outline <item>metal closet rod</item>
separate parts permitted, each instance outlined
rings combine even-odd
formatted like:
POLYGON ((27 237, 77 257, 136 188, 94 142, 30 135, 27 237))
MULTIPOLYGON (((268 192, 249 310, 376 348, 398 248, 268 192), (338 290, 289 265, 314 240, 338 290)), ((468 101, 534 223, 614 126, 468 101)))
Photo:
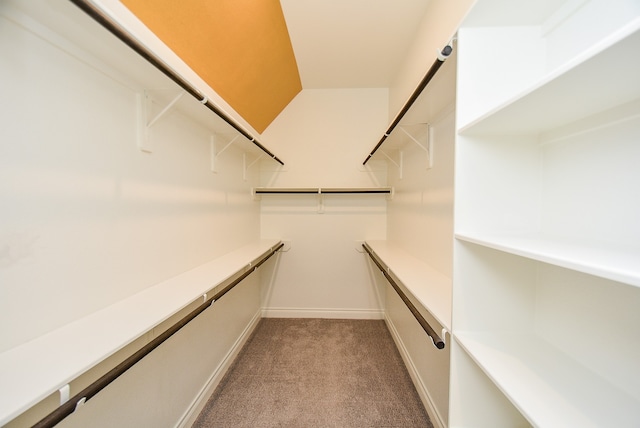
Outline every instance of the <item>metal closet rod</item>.
POLYGON ((255 188, 255 194, 392 194, 392 188, 255 188))
POLYGON ((389 136, 405 115, 435 75, 441 66, 453 51, 452 45, 448 43, 442 50, 428 71, 398 114, 374 148, 363 162, 363 166, 367 163, 389 136))
POLYGON ((265 147, 225 113, 212 103, 196 89, 186 81, 158 57, 140 43, 120 26, 87 0, 69 0, 74 4, 110 32, 186 91, 237 131, 278 163, 285 165, 282 161, 265 147))
POLYGON ((380 270, 414 316, 428 336, 432 339, 434 346, 438 349, 443 349, 445 346, 445 342, 433 329, 393 279, 388 272, 384 268, 374 255, 372 251, 367 244, 362 244, 363 248, 368 254, 374 263, 380 270))
POLYGON ((68 416, 74 412, 79 404, 83 404, 94 396, 128 370, 194 319, 208 308, 257 269, 273 255, 283 247, 284 243, 281 242, 277 247, 273 248, 255 264, 250 264, 248 270, 179 321, 139 350, 81 391, 37 423, 31 428, 47 428, 55 426, 68 416))

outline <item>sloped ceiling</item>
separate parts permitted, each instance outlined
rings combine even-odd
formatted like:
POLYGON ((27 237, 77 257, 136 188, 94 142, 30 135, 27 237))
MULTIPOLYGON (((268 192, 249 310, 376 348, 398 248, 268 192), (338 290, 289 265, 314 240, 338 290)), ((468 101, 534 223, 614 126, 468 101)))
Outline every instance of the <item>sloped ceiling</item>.
POLYGON ((411 44, 430 0, 183 0, 179 2, 172 0, 121 0, 124 4, 197 73, 260 134, 302 89, 335 88, 388 88, 411 44))
POLYGON ((280 0, 289 31, 304 89, 333 88, 384 88, 389 87, 408 51, 427 9, 430 0, 280 0))
POLYGON ((279 0, 182 0, 178 2, 171 0, 122 0, 123 4, 128 8, 168 46, 179 56, 256 130, 261 133, 302 88, 295 58, 279 0))

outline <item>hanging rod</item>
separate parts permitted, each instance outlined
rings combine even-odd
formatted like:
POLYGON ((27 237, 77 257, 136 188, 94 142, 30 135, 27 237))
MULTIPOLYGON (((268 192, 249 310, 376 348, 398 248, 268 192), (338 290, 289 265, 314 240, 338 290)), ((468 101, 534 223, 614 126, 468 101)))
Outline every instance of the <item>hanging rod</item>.
POLYGON ((445 342, 433 329, 393 279, 388 272, 377 259, 373 252, 365 242, 362 246, 376 265, 380 270, 414 316, 425 332, 431 338, 434 345, 438 349, 443 349, 445 346, 445 342))
POLYGON ((56 425, 75 411, 78 405, 82 405, 119 377, 190 322, 261 266, 267 260, 284 246, 283 242, 273 248, 256 263, 249 263, 249 269, 218 292, 167 330, 101 377, 82 390, 37 423, 31 428, 48 428, 56 425))
POLYGON ((374 148, 363 162, 363 166, 367 163, 389 136, 405 115, 435 75, 441 66, 451 54, 453 50, 452 44, 447 44, 442 50, 428 71, 393 121, 374 148))
POLYGON ((392 194, 392 188, 388 187, 384 187, 380 188, 255 188, 253 193, 257 195, 264 194, 392 194))
POLYGON ((173 70, 162 60, 139 42, 124 29, 105 14, 98 8, 87 0, 69 0, 74 4, 146 60, 200 102, 247 139, 259 148, 279 164, 284 165, 282 161, 265 147, 225 113, 211 102, 196 89, 173 70))

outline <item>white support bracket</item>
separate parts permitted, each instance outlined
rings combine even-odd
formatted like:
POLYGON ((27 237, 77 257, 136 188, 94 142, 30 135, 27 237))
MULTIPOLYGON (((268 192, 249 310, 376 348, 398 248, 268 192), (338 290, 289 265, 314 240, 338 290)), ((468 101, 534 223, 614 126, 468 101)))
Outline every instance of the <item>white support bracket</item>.
POLYGON ((153 117, 151 117, 152 105, 152 100, 148 92, 145 91, 141 94, 137 94, 136 100, 137 102, 137 108, 138 130, 137 142, 138 148, 142 151, 151 153, 153 150, 149 138, 149 129, 163 116, 179 101, 185 92, 181 92, 175 97, 157 114, 153 117))
POLYGON ((432 129, 429 124, 425 123, 420 125, 425 127, 424 138, 426 140, 424 143, 422 142, 408 131, 406 128, 401 125, 397 127, 410 138, 409 139, 418 145, 422 149, 426 152, 428 156, 426 170, 433 168, 433 146, 432 129))
POLYGON ((403 179, 403 158, 404 153, 401 149, 399 152, 399 158, 398 162, 397 162, 390 157, 387 153, 381 150, 380 149, 380 153, 381 153, 394 165, 398 168, 399 172, 399 179, 403 179))
POLYGON ((219 138, 219 134, 211 134, 210 141, 211 165, 211 171, 215 173, 219 172, 218 171, 217 164, 217 158, 233 144, 241 135, 237 134, 220 150, 216 152, 216 146, 219 138))
POLYGON ((248 171, 251 167, 259 161, 261 160, 264 155, 262 154, 261 154, 254 160, 251 163, 247 164, 246 155, 244 152, 243 157, 243 180, 247 182, 248 171))

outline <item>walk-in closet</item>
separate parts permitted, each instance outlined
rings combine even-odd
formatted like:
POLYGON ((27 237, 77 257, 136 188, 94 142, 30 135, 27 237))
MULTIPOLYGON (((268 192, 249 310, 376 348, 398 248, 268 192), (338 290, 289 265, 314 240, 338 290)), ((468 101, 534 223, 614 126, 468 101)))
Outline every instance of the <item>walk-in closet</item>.
POLYGON ((640 153, 640 0, 232 0, 183 2, 131 0, 0 0, 0 425, 7 428, 301 426, 480 428, 545 427, 640 427, 640 153))

